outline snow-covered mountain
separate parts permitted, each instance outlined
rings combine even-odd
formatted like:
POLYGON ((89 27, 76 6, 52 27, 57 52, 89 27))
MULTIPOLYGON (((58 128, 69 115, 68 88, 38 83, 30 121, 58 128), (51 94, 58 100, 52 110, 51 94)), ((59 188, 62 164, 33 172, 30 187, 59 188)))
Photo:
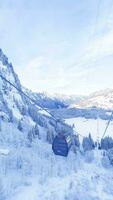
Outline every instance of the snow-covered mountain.
POLYGON ((112 110, 113 108, 113 89, 107 89, 103 90, 93 93, 88 96, 86 96, 66 95, 55 94, 51 95, 46 93, 35 93, 27 89, 24 89, 24 91, 36 100, 40 106, 50 109, 62 109, 69 108, 67 109, 76 108, 83 109, 92 108, 99 109, 112 110))
POLYGON ((72 104, 71 107, 76 107, 83 108, 94 107, 106 109, 113 109, 113 89, 107 89, 103 90, 93 93, 90 95, 84 98, 77 103, 72 104))
POLYGON ((35 99, 35 100, 38 104, 40 106, 47 109, 53 109, 66 108, 70 105, 66 103, 68 102, 66 101, 65 101, 61 98, 57 97, 59 96, 54 96, 47 93, 36 93, 31 91, 31 90, 24 88, 23 88, 25 93, 34 99, 35 99))
MULTIPOLYGON (((19 131, 25 132, 26 138, 33 137, 33 134, 38 133, 38 137, 43 138, 45 134, 45 140, 48 136, 50 143, 50 139, 52 142, 52 137, 58 133, 56 126, 58 127, 56 120, 47 112, 42 108, 43 104, 40 100, 41 99, 40 97, 38 101, 36 101, 37 105, 36 105, 32 102, 25 96, 23 94, 21 91, 23 91, 23 88, 16 73, 15 74, 14 69, 11 63, 9 63, 8 59, 0 49, 0 75, 1 75, 6 79, 12 83, 19 90, 17 90, 2 78, 0 76, 0 117, 1 123, 5 123, 9 125, 8 123, 12 123, 19 131), (29 132, 33 132, 31 134, 29 137, 29 132)), ((70 129, 70 127, 63 123, 59 123, 59 129, 62 127, 66 130, 70 129)), ((4 135, 5 140, 7 140, 5 137, 4 135)), ((33 95, 30 96, 34 97, 33 95)))
POLYGON ((54 93, 56 94, 51 94, 46 92, 40 93, 37 92, 37 93, 30 90, 26 88, 23 88, 25 93, 34 99, 35 99, 38 104, 42 107, 50 109, 50 110, 53 109, 68 108, 70 105, 77 104, 82 100, 86 97, 85 96, 71 95, 60 94, 54 93))
POLYGON ((39 104, 40 105, 51 110, 52 109, 61 109, 65 110, 65 108, 67 109, 71 109, 75 108, 84 109, 94 108, 98 110, 98 109, 111 110, 113 109, 113 89, 107 89, 99 91, 96 92, 89 95, 90 96, 85 96, 67 95, 53 94, 53 95, 45 93, 33 93, 32 91, 25 89, 25 92, 34 98, 39 104))
POLYGON ((78 103, 85 98, 85 96, 79 95, 73 95, 59 94, 55 93, 53 94, 45 94, 48 96, 52 98, 52 99, 56 99, 63 102, 65 105, 70 106, 71 104, 75 104, 78 103))
MULTIPOLYGON (((46 180, 48 180, 56 173, 57 175, 60 171, 59 167, 64 164, 67 166, 65 172, 73 170, 71 166, 71 162, 65 160, 61 163, 55 159, 52 149, 51 143, 55 135, 61 132, 65 134, 72 134, 72 127, 52 117, 50 113, 42 108, 42 103, 36 101, 37 105, 33 105, 36 99, 34 99, 34 102, 30 101, 22 92, 24 89, 21 84, 17 75, 16 74, 12 65, 1 49, 0 50, 0 200, 12 200, 14 195, 14 199, 18 199, 20 200, 16 193, 23 187, 24 196, 19 198, 26 199, 30 199, 29 194, 26 198, 26 193, 24 189, 28 187, 28 191, 30 185, 34 184, 34 179, 37 183, 36 187, 42 187, 46 180), (12 87, 6 80, 11 82, 16 88, 12 87)), ((42 191, 38 192, 37 190, 38 199, 47 199, 42 191)), ((33 195, 31 191, 31 198, 33 198, 33 195)), ((69 160, 73 158, 73 154, 69 160)), ((50 200, 52 198, 50 192, 50 200)), ((30 98, 34 97, 31 94, 30 98)), ((63 175, 63 169, 61 173, 63 175)))
MULTIPOLYGON (((69 118, 73 118, 82 117, 86 119, 95 119, 100 118, 104 120, 109 120, 111 113, 113 109, 113 90, 111 89, 107 89, 105 90, 99 91, 91 94, 91 95, 78 98, 78 101, 76 101, 76 98, 74 103, 70 103, 70 105, 66 108, 62 108, 55 110, 57 109, 52 109, 51 112, 57 116, 55 117, 60 117, 65 119, 69 118)), ((113 121, 113 117, 112 115, 112 119, 113 121)))

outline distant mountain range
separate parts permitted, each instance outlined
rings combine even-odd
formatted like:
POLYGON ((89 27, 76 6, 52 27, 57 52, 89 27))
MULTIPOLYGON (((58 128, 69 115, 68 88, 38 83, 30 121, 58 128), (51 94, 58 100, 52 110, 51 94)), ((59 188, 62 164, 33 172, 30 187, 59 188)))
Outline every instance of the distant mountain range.
POLYGON ((66 99, 66 101, 61 98, 57 96, 53 96, 46 93, 36 93, 31 91, 31 90, 24 88, 23 88, 25 93, 28 95, 30 95, 31 98, 35 99, 35 100, 38 104, 40 106, 47 109, 56 109, 63 108, 67 108, 70 104, 69 105, 66 99))
POLYGON ((70 107, 83 108, 89 108, 93 107, 98 108, 109 109, 113 110, 113 89, 107 89, 103 90, 93 93, 92 94, 81 99, 80 100, 77 104, 75 101, 75 103, 70 105, 70 107))
POLYGON ((35 99, 39 106, 43 107, 47 109, 57 118, 66 119, 66 118, 70 118, 83 117, 87 119, 97 119, 98 117, 104 120, 109 120, 111 113, 111 112, 113 109, 113 90, 111 89, 107 89, 96 92, 88 96, 64 95, 54 94, 55 95, 50 95, 46 93, 35 93, 27 89, 24 89, 25 92, 33 98, 35 99))
POLYGON ((112 110, 113 108, 113 89, 107 89, 98 91, 91 94, 87 96, 81 96, 83 95, 77 96, 79 95, 73 95, 55 94, 51 95, 47 93, 35 93, 29 90, 25 89, 25 91, 31 95, 32 97, 36 99, 39 104, 40 105, 46 108, 51 109, 68 108, 97 108, 108 109, 112 110))
POLYGON ((83 108, 81 109, 91 108, 108 109, 112 110, 113 108, 113 89, 107 89, 98 91, 91 94, 87 96, 70 95, 56 94, 51 95, 47 93, 33 93, 32 91, 25 89, 26 92, 30 94, 33 98, 35 98, 38 103, 42 106, 49 109, 69 108, 83 108))
POLYGON ((68 100, 72 98, 70 96, 69 98, 65 96, 65 98, 63 101, 64 103, 68 103, 65 105, 68 105, 67 108, 62 107, 59 109, 52 109, 51 112, 58 117, 65 118, 70 118, 83 117, 87 119, 97 119, 98 117, 104 120, 108 120, 109 119, 111 115, 111 111, 113 110, 113 90, 111 89, 106 89, 90 94, 92 95, 86 96, 82 96, 78 97, 74 96, 72 103, 71 101, 69 102, 68 100))
POLYGON ((81 100, 85 99, 85 96, 81 95, 73 95, 59 94, 56 93, 52 95, 48 94, 45 94, 48 96, 53 99, 58 99, 64 103, 65 105, 70 106, 72 104, 76 104, 80 102, 81 100))

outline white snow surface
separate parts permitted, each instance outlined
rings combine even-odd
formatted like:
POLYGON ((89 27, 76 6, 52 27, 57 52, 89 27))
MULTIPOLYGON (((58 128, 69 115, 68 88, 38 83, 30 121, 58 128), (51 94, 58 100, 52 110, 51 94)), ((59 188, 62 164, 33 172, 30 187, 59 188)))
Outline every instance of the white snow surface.
POLYGON ((44 115, 51 117, 50 113, 49 115, 49 110, 48 112, 45 110, 39 110, 38 112, 44 115))
MULTIPOLYGON (((66 123, 70 124, 68 125, 73 125, 73 123, 75 127, 75 131, 76 131, 83 136, 88 136, 90 132, 94 140, 96 140, 99 132, 99 137, 101 140, 101 136, 102 137, 105 130, 106 126, 108 122, 108 120, 103 120, 99 118, 100 119, 87 119, 79 117, 80 118, 75 118, 65 119, 66 123)), ((107 130, 106 135, 107 137, 108 135, 113 137, 113 123, 112 120, 107 130)))
MULTIPOLYGON (((62 157, 54 155, 52 151, 52 146, 43 140, 35 139, 31 145, 27 144, 28 141, 26 140, 25 133, 19 131, 12 123, 8 123, 4 122, 2 125, 2 131, 0 131, 0 151, 2 152, 0 155, 0 196, 1 200, 62 200, 113 200, 113 168, 108 161, 107 157, 103 157, 103 152, 96 150, 83 154, 79 153, 75 154, 70 150, 68 157, 62 157)), ((44 130, 42 128, 42 136, 44 130)))
POLYGON ((10 153, 9 149, 0 149, 0 155, 8 155, 10 153))
POLYGON ((51 145, 38 141, 33 144, 31 148, 22 147, 19 149, 12 149, 12 154, 8 157, 2 158, 0 156, 0 162, 2 161, 2 165, 0 169, 2 172, 2 178, 4 177, 2 184, 2 190, 4 189, 7 200, 61 200, 113 200, 113 168, 109 165, 103 168, 102 161, 102 152, 94 151, 88 153, 87 156, 76 155, 71 152, 67 158, 63 157, 55 156, 51 150, 51 145))

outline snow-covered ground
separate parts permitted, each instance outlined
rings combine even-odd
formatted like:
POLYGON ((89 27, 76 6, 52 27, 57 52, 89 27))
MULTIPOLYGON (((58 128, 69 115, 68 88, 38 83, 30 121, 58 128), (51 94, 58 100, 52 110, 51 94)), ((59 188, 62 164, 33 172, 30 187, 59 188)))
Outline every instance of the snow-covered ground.
MULTIPOLYGON (((76 131, 83 136, 88 136, 89 133, 91 133, 91 136, 94 137, 92 138, 96 140, 99 132, 99 136, 100 140, 103 134, 105 129, 108 122, 107 120, 97 119, 96 120, 94 119, 77 118, 71 118, 69 119, 64 120, 70 125, 73 125, 73 123, 75 127, 75 131, 76 131)), ((111 122, 106 133, 106 137, 108 135, 113 137, 113 123, 111 120, 111 122)))
POLYGON ((0 132, 1 138, 2 140, 5 132, 5 139, 6 138, 5 142, 0 141, 0 200, 84 200, 113 200, 113 167, 109 163, 108 159, 102 156, 102 152, 97 150, 89 152, 83 155, 79 153, 75 154, 70 150, 68 157, 62 157, 54 155, 51 144, 48 144, 47 141, 36 139, 29 145, 27 145, 27 140, 25 139, 25 135, 13 126, 11 128, 11 123, 8 123, 6 129, 2 128, 2 132, 0 132))
MULTIPOLYGON (((63 157, 55 156, 51 150, 51 145, 38 141, 30 148, 21 148, 17 150, 12 148, 12 155, 5 157, 0 157, 0 161, 2 160, 3 165, 0 169, 2 172, 2 186, 0 190, 1 194, 5 194, 7 200, 62 200, 113 200, 113 168, 109 164, 108 160, 102 157, 102 152, 95 151, 89 152, 84 156, 80 155, 76 155, 71 152, 67 158, 63 157), (102 163, 106 163, 103 166, 102 163)), ((0 199, 5 199, 4 197, 0 199)))

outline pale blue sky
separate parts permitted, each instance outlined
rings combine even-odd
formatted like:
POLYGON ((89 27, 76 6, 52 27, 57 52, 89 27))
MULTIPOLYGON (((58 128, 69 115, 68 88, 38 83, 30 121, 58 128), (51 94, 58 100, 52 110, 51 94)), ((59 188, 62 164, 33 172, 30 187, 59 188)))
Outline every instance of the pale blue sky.
POLYGON ((13 0, 0 0, 0 45, 3 50, 8 56, 20 78, 23 85, 35 91, 41 92, 44 91, 51 93, 76 94, 88 94, 97 90, 108 88, 113 88, 113 0, 31 0, 21 0, 17 1, 13 0))

